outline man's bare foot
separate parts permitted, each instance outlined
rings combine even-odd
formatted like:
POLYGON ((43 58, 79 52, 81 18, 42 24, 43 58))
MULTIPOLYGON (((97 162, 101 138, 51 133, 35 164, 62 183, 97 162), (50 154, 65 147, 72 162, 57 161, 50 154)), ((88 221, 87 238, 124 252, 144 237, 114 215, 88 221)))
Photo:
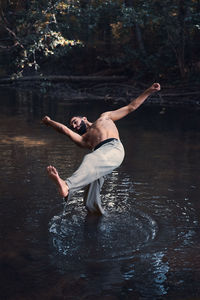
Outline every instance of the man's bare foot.
POLYGON ((69 189, 66 183, 63 179, 61 179, 55 167, 51 166, 48 166, 47 169, 48 176, 55 182, 58 188, 59 193, 61 196, 66 198, 68 194, 69 189))

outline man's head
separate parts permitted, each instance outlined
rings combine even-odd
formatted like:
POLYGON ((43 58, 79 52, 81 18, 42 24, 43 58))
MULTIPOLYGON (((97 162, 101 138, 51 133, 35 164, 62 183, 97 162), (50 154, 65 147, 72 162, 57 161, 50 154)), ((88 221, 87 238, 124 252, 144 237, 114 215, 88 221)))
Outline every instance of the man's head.
POLYGON ((86 117, 78 116, 73 116, 70 120, 70 127, 79 134, 82 135, 85 133, 86 133, 87 129, 88 122, 86 117))

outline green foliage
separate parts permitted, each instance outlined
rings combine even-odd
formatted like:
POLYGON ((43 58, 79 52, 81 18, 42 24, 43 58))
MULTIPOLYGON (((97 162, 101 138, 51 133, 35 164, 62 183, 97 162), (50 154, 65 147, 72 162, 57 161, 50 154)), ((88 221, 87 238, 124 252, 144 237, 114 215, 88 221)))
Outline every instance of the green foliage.
POLYGON ((62 64, 67 72, 74 73, 90 73, 99 71, 107 68, 127 73, 138 78, 165 78, 171 76, 177 76, 185 80, 198 72, 200 45, 199 41, 200 29, 200 5, 198 0, 166 0, 164 4, 157 0, 137 1, 110 0, 70 1, 66 0, 36 1, 29 1, 25 4, 21 1, 4 2, 1 8, 2 24, 0 34, 7 48, 2 48, 10 63, 9 70, 20 76, 26 72, 43 70, 45 65, 62 64))

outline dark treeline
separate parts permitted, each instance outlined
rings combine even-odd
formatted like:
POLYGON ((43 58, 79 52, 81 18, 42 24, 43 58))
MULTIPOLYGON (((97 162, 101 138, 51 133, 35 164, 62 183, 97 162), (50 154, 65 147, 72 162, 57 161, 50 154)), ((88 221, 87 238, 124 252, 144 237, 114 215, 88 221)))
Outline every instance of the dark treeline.
POLYGON ((127 75, 137 80, 184 81, 197 81, 200 77, 200 0, 167 0, 163 1, 155 0, 148 0, 144 1, 138 0, 82 0, 78 1, 68 0, 61 1, 49 0, 12 0, 1 0, 0 9, 0 76, 4 77, 9 75, 16 76, 35 74, 86 75, 92 74, 105 76, 110 75, 127 75))

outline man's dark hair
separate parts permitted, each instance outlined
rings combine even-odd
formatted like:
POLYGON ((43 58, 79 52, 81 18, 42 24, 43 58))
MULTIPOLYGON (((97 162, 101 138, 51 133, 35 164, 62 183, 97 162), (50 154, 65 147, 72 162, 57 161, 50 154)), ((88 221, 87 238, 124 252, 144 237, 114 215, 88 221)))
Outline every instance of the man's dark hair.
POLYGON ((70 123, 72 118, 76 117, 81 118, 83 118, 83 116, 77 115, 71 115, 68 120, 68 123, 70 127, 71 127, 70 123))

